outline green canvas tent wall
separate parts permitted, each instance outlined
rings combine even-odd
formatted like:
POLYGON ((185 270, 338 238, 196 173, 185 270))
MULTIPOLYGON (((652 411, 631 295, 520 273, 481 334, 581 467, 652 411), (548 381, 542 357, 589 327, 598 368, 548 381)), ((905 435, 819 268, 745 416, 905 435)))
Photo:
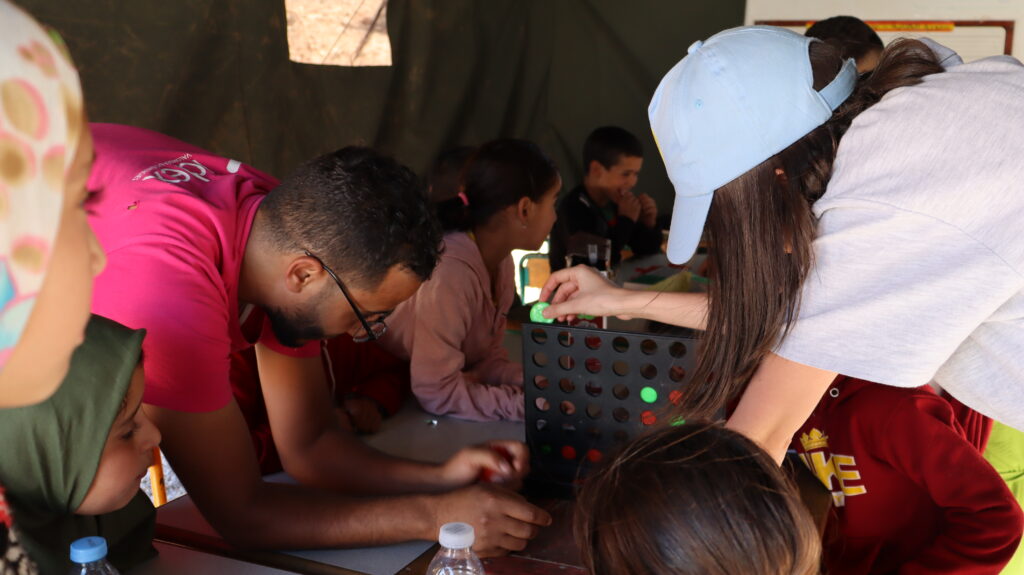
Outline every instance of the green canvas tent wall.
POLYGON ((454 145, 479 143, 502 135, 535 140, 560 164, 566 191, 581 178, 580 147, 591 128, 612 123, 628 128, 644 140, 647 160, 638 190, 653 194, 663 212, 670 209, 673 196, 647 125, 646 107, 658 81, 694 41, 743 22, 744 1, 634 0, 389 0, 387 18, 394 66, 362 68, 300 64, 289 61, 284 0, 18 0, 28 11, 63 34, 81 73, 91 120, 124 123, 155 129, 280 176, 304 160, 353 142, 377 146, 423 174, 439 151, 454 145))

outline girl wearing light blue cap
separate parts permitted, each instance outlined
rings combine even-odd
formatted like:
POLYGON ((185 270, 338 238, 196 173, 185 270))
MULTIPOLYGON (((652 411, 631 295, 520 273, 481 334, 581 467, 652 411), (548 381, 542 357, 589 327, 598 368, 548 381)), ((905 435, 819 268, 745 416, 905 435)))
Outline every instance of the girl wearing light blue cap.
POLYGON ((649 107, 651 125, 677 193, 668 250, 671 261, 687 261, 703 232, 710 247, 712 282, 710 294, 654 294, 623 291, 581 268, 554 273, 540 299, 554 295, 546 316, 568 316, 580 313, 642 317, 706 330, 694 391, 686 397, 687 411, 707 415, 741 396, 728 425, 758 441, 780 460, 791 439, 837 373, 889 385, 916 387, 933 380, 971 408, 1018 428, 1024 428, 1024 244, 1017 229, 1024 210, 1024 65, 1010 57, 989 58, 943 70, 949 52, 915 40, 890 45, 872 75, 858 80, 853 61, 841 62, 831 46, 775 27, 745 27, 726 31, 692 47, 662 81, 649 107))

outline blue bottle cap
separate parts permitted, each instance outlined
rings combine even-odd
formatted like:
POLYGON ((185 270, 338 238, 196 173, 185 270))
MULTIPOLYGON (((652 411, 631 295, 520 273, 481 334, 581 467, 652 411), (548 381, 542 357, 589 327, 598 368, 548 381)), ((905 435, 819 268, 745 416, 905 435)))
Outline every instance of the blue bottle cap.
POLYGON ((72 562, 82 564, 97 561, 106 557, 107 553, 107 542, 103 537, 93 536, 77 539, 70 546, 70 558, 72 562))

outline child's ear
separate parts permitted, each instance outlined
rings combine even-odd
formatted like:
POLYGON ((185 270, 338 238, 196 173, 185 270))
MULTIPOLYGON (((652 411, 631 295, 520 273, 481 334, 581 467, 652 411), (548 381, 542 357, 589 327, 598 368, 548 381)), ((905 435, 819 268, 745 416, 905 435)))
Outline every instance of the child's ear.
POLYGON ((524 196, 517 202, 517 216, 521 222, 526 223, 534 211, 535 203, 528 197, 524 196))

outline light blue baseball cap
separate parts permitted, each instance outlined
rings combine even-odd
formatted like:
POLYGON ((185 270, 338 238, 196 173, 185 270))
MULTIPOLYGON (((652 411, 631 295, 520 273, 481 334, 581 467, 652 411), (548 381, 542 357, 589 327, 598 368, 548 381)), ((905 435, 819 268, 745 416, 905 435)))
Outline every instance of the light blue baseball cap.
POLYGON ((854 60, 848 59, 831 83, 819 91, 813 90, 813 75, 809 57, 809 45, 816 40, 779 27, 751 26, 727 30, 691 45, 686 56, 664 76, 653 97, 648 110, 652 130, 676 193, 667 252, 670 261, 681 264, 691 258, 699 242, 715 190, 730 182, 795 142, 828 120, 834 111, 853 91, 858 77, 854 60))

